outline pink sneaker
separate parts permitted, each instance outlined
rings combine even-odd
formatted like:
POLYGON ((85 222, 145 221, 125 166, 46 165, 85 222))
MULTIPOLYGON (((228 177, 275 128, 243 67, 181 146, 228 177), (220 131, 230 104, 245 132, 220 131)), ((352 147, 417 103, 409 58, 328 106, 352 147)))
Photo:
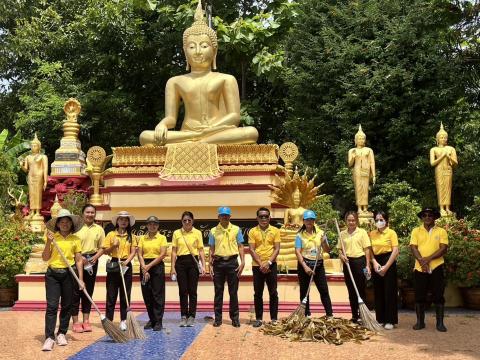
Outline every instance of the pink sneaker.
POLYGON ((47 338, 44 343, 42 349, 42 351, 52 351, 54 346, 55 342, 53 339, 49 338, 47 338))
POLYGON ((60 346, 66 346, 68 343, 66 338, 64 334, 58 334, 57 337, 57 344, 60 346))
POLYGON ((78 333, 80 333, 84 332, 84 328, 81 323, 74 323, 72 327, 73 332, 78 333))
POLYGON ((84 322, 82 326, 83 327, 83 331, 86 332, 92 332, 92 327, 90 323, 88 322, 84 322))

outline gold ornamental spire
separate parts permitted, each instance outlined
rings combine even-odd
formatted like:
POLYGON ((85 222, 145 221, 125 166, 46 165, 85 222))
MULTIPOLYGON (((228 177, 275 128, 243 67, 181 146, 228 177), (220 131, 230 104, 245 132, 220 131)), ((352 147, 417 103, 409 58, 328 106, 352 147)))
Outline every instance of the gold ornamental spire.
POLYGON ((355 135, 355 139, 357 139, 359 137, 366 137, 366 134, 363 132, 361 124, 359 124, 359 128, 356 134, 355 135))

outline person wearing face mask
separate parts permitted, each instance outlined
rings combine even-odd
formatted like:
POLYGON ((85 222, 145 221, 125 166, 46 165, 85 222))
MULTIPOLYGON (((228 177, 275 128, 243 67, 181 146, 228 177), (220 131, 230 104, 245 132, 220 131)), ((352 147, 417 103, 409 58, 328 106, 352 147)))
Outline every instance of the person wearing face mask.
POLYGON ((398 238, 396 232, 390 228, 388 223, 389 217, 384 211, 378 211, 375 215, 375 225, 377 229, 370 232, 369 235, 371 242, 373 255, 372 259, 373 269, 372 275, 375 294, 375 306, 376 318, 379 323, 384 325, 385 329, 390 330, 398 323, 398 316, 397 299, 398 295, 396 259, 399 253, 398 248, 398 238))

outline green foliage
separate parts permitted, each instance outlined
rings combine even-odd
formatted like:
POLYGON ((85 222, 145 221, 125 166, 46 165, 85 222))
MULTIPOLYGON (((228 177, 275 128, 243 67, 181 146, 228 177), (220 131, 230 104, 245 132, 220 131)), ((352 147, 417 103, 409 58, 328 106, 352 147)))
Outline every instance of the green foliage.
POLYGON ((16 184, 17 178, 16 174, 10 169, 9 162, 7 157, 5 153, 0 153, 0 218, 3 218, 6 214, 10 213, 11 207, 10 199, 8 193, 9 189, 13 188, 16 184))
POLYGON ((400 197, 406 198, 407 197, 414 198, 418 198, 418 193, 408 182, 404 181, 390 181, 389 182, 387 178, 385 181, 380 180, 376 185, 375 192, 376 195, 369 201, 369 207, 373 209, 380 210, 385 210, 389 209, 389 204, 400 197))
POLYGON ((397 258, 397 274, 398 278, 404 282, 407 286, 413 286, 413 272, 415 261, 410 249, 408 245, 409 241, 409 238, 399 238, 399 255, 397 258))
POLYGON ((0 288, 11 288, 15 286, 14 276, 17 274, 22 273, 31 251, 31 245, 32 245, 40 240, 39 236, 31 231, 21 223, 9 221, 11 222, 2 222, 0 225, 0 288))
POLYGON ((444 224, 448 232, 449 238, 449 245, 445 260, 447 279, 457 286, 464 287, 480 287, 480 230, 470 228, 466 222, 462 220, 451 220, 444 224))
POLYGON ((468 212, 468 213, 466 220, 471 228, 480 229, 480 196, 475 196, 473 205, 471 207, 467 208, 468 212))
POLYGON ((77 215, 81 215, 81 211, 84 205, 87 204, 88 199, 86 194, 83 192, 74 190, 70 190, 67 194, 64 195, 62 203, 62 208, 69 210, 72 214, 77 215))
POLYGON ((421 211, 421 208, 417 202, 409 196, 404 197, 400 197, 392 201, 388 206, 389 217, 390 217, 389 221, 391 228, 395 230, 400 238, 405 238, 409 236, 413 228, 419 225, 419 220, 416 214, 421 211))
POLYGON ((316 212, 317 216, 316 222, 325 233, 327 236, 331 250, 332 255, 338 256, 338 251, 336 247, 338 241, 338 237, 334 219, 338 219, 339 216, 338 211, 336 211, 332 204, 333 196, 331 195, 322 195, 311 205, 310 209, 316 212))

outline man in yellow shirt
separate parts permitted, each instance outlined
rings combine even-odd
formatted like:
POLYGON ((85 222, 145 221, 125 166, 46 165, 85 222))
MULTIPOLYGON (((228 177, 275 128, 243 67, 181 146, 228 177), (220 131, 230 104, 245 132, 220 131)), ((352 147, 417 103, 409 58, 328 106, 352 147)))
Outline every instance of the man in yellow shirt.
POLYGON ((433 300, 436 306, 436 327, 438 331, 446 332, 447 330, 443 322, 444 314, 444 290, 445 286, 444 273, 444 255, 447 251, 448 245, 448 235, 445 229, 435 226, 435 220, 439 218, 440 214, 437 209, 425 208, 417 214, 424 224, 412 230, 410 244, 411 250, 415 258, 414 282, 417 322, 413 327, 414 330, 419 330, 425 328, 425 304, 428 290, 432 288, 433 300))
POLYGON ((270 301, 270 317, 272 322, 277 321, 278 313, 277 271, 276 259, 280 250, 280 231, 276 228, 270 225, 270 213, 269 209, 262 207, 257 210, 257 219, 258 225, 250 230, 248 236, 248 240, 250 253, 253 259, 253 275, 254 297, 256 320, 252 327, 261 327, 263 318, 263 296, 264 286, 266 282, 268 288, 270 301))
POLYGON ((221 206, 218 210, 218 214, 219 224, 210 230, 209 239, 211 265, 213 265, 213 276, 215 292, 214 304, 215 320, 213 326, 217 327, 222 324, 222 314, 224 285, 227 280, 230 301, 229 302, 229 312, 233 327, 240 327, 239 315, 238 294, 239 279, 245 265, 243 243, 244 239, 240 228, 230 223, 231 212, 230 208, 221 206), (241 261, 240 266, 238 263, 238 255, 241 261))

